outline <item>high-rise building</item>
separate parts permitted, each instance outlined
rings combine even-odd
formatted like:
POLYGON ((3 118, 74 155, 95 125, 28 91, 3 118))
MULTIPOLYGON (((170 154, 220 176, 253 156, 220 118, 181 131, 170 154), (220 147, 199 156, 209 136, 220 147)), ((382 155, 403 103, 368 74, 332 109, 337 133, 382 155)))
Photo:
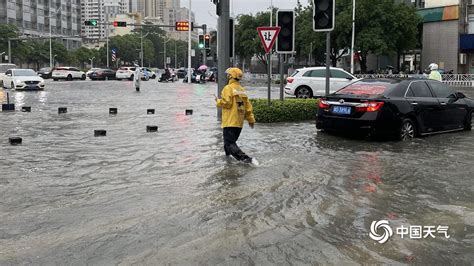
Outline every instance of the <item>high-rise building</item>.
POLYGON ((125 14, 129 13, 130 9, 130 4, 129 0, 82 0, 81 5, 82 32, 82 36, 85 42, 101 42, 106 40, 107 34, 107 29, 111 29, 110 23, 108 23, 110 19, 120 14, 125 14), (88 26, 84 25, 84 21, 88 20, 94 20, 98 22, 98 26, 88 26))
POLYGON ((0 2, 0 24, 12 24, 17 26, 22 36, 49 36, 51 24, 51 33, 55 38, 62 37, 63 42, 68 49, 79 47, 81 42, 80 37, 81 22, 80 17, 80 0, 65 1, 55 0, 31 0, 17 1, 5 0, 0 2))

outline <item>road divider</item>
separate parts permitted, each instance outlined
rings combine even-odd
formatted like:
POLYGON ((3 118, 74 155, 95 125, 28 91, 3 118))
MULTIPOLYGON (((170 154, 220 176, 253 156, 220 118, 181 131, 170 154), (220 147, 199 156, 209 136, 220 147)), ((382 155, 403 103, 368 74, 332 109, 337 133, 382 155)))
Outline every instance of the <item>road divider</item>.
POLYGON ((13 145, 18 145, 22 144, 22 138, 20 137, 10 137, 9 140, 10 144, 13 145))
POLYGON ((157 132, 158 130, 158 126, 146 126, 146 131, 149 132, 157 132))
POLYGON ((94 136, 97 137, 105 137, 107 132, 106 130, 94 130, 94 136))
POLYGON ((59 107, 58 110, 58 114, 64 114, 68 112, 67 109, 67 107, 59 107))

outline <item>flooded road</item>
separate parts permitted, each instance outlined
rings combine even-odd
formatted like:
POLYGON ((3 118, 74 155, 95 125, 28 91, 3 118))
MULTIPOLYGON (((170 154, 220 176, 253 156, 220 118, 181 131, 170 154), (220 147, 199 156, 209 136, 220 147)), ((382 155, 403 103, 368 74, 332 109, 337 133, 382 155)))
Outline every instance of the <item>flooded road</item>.
MULTIPOLYGON (((257 124, 254 130, 245 128, 239 141, 241 148, 261 162, 259 167, 241 164, 224 157, 221 128, 216 119, 213 95, 216 89, 213 85, 162 84, 152 81, 144 83, 140 93, 136 93, 130 82, 77 82, 48 82, 45 92, 12 92, 12 98, 18 109, 25 104, 32 107, 32 113, 0 113, 0 265, 32 264, 103 265, 155 264, 204 265, 314 264, 401 263, 469 265, 474 261, 474 132, 460 132, 417 139, 410 143, 392 142, 372 142, 348 139, 317 132, 313 122, 273 124, 257 124), (449 226, 449 238, 441 237, 421 239, 401 238, 394 230, 400 225, 449 226), (369 237, 371 222, 388 219, 395 232, 388 242, 380 244, 369 237), (7 139, 12 136, 23 136, 22 146, 10 146, 7 139), (107 137, 94 138, 94 129, 107 129, 107 137), (146 133, 146 125, 158 125, 159 133, 146 133), (57 107, 68 107, 68 114, 58 115, 57 107), (108 115, 109 106, 118 108, 118 115, 108 115), (185 116, 185 109, 194 109, 193 116, 185 116), (149 108, 156 109, 156 115, 146 115, 149 108)), ((249 89, 251 97, 266 97, 265 89, 249 89)), ((278 87, 272 95, 278 98, 278 87)))

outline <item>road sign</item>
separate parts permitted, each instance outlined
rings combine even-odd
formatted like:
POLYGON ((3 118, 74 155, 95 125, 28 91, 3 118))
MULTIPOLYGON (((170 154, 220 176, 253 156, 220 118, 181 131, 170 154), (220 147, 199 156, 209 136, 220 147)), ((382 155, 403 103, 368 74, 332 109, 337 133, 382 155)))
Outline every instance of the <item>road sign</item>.
POLYGON ((112 55, 111 57, 112 61, 113 62, 115 62, 117 60, 117 56, 116 54, 117 50, 118 49, 115 48, 111 49, 112 55))
POLYGON ((166 58, 166 63, 169 64, 171 64, 171 58, 169 57, 166 58))
POLYGON ((257 30, 260 38, 264 47, 266 53, 269 53, 274 45, 279 33, 281 28, 279 27, 258 27, 257 30))

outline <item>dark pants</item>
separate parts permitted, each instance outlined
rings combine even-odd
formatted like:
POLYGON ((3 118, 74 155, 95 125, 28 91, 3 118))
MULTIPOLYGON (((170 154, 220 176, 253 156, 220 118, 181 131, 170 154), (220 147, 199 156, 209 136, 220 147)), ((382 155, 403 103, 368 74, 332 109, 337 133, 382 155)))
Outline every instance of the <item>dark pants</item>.
POLYGON ((239 137, 242 130, 242 128, 234 127, 225 127, 223 130, 224 144, 224 148, 226 155, 227 156, 231 155, 239 161, 250 160, 252 159, 244 153, 238 146, 236 143, 239 137))

